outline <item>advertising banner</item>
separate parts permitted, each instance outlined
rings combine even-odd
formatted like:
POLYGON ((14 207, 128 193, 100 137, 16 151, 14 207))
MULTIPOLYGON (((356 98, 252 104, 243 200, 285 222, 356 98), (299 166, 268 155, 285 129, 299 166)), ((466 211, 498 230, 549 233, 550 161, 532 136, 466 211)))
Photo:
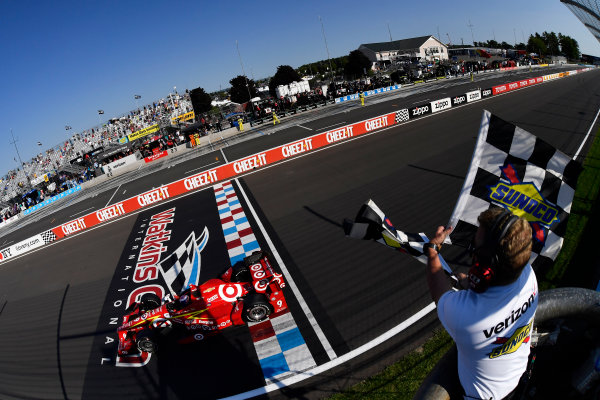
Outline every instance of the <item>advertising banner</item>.
POLYGON ((179 121, 185 121, 192 120, 195 118, 195 114, 194 111, 193 111, 171 118, 171 123, 173 123, 173 124, 179 121))
POLYGON ((451 98, 447 97, 442 99, 436 100, 432 102, 431 103, 431 108, 433 113, 451 108, 452 107, 452 103, 451 98))
POLYGON ((3 261, 9 258, 14 257, 27 252, 34 249, 42 246, 45 244, 42 238, 41 234, 37 234, 37 235, 15 244, 11 246, 0 251, 0 261, 3 261))
POLYGON ((412 107, 414 108, 409 109, 410 117, 411 119, 420 117, 424 115, 432 113, 431 109, 431 105, 430 103, 426 103, 418 106, 412 107))
POLYGON ((34 212, 47 205, 65 197, 81 190, 81 185, 76 186, 71 188, 57 195, 51 197, 23 211, 23 215, 28 215, 34 212))
POLYGON ((452 98, 452 107, 459 106, 467 103, 467 96, 468 95, 464 94, 452 98))
POLYGON ((474 91, 468 92, 465 94, 467 102, 470 102, 479 100, 482 98, 480 90, 476 90, 474 91))
MULTIPOLYGON (((368 96, 400 89, 402 86, 398 84, 398 85, 389 86, 389 87, 380 88, 363 92, 366 98, 368 96)), ((359 95, 358 93, 350 95, 341 97, 335 99, 335 103, 340 103, 346 101, 355 100, 359 99, 359 95)))
POLYGON ((129 141, 132 141, 148 135, 156 132, 159 131, 159 126, 160 125, 156 124, 146 128, 136 131, 129 135, 127 137, 129 141))
POLYGON ((105 173, 114 172, 114 170, 119 169, 127 165, 129 165, 133 163, 137 160, 135 154, 133 154, 117 160, 101 167, 104 172, 105 173))
POLYGON ((51 229, 58 239, 79 232, 108 220, 137 210, 144 207, 150 206, 179 195, 198 189, 252 170, 309 152, 322 147, 381 129, 396 124, 396 113, 394 112, 322 133, 290 143, 270 149, 260 153, 231 162, 141 194, 99 211, 81 217, 51 229))
POLYGON ((145 162, 148 163, 156 160, 160 158, 164 157, 168 155, 168 152, 165 150, 166 151, 158 152, 148 157, 144 158, 145 162))

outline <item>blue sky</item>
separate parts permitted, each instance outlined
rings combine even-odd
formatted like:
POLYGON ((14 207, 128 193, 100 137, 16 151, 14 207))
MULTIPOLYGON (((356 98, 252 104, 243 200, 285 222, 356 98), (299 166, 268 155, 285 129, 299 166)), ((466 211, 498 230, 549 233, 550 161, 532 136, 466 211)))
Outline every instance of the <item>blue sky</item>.
POLYGON ((439 33, 444 42, 449 34, 453 43, 471 42, 470 20, 475 41, 494 39, 511 43, 520 42, 534 32, 553 31, 569 35, 577 40, 583 53, 600 55, 600 44, 560 0, 506 0, 499 2, 461 0, 445 1, 307 1, 297 2, 273 1, 120 1, 55 1, 3 0, 0 4, 0 45, 2 57, 0 65, 0 176, 17 166, 10 131, 12 127, 23 162, 70 137, 63 127, 69 124, 76 133, 99 124, 97 109, 103 109, 105 119, 122 115, 135 108, 134 94, 141 94, 140 106, 165 97, 175 86, 179 92, 201 86, 209 92, 227 87, 230 79, 242 73, 236 47, 237 39, 247 75, 256 79, 274 75, 277 65, 288 64, 295 67, 327 57, 318 16, 322 17, 331 57, 347 55, 362 43, 389 41, 388 23, 393 40, 439 33))

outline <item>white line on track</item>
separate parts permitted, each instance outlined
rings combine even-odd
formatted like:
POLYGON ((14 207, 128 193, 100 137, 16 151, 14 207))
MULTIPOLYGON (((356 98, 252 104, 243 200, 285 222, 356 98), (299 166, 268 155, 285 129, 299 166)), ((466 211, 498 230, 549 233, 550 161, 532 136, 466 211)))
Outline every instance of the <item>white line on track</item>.
POLYGON ((433 302, 412 316, 398 325, 369 342, 343 355, 336 359, 306 371, 300 372, 290 377, 269 385, 236 395, 221 399, 222 400, 231 400, 244 399, 261 395, 278 390, 318 375, 342 364, 364 353, 381 344, 409 327, 424 317, 436 308, 433 302))
POLYGON ((239 183, 237 177, 235 180, 238 187, 247 204, 249 209, 260 229, 271 251, 282 271, 287 279, 287 283, 293 292, 312 327, 331 360, 336 359, 337 355, 325 335, 299 290, 283 261, 257 214, 250 202, 245 192, 239 183))
POLYGON ((75 214, 68 216, 70 217, 74 217, 83 213, 87 211, 95 209, 93 208, 95 207, 90 207, 90 208, 83 210, 75 214))
POLYGON ((113 193, 113 194, 108 201, 105 206, 106 207, 108 206, 117 192, 121 186, 123 184, 120 184, 115 190, 113 193))
POLYGON ((573 158, 575 161, 579 155, 579 154, 587 140, 600 114, 600 107, 588 131, 581 144, 573 158))
POLYGON ((418 104, 429 101, 431 100, 428 98, 426 99, 411 103, 414 104, 418 104))
POLYGON ((310 128, 309 128, 299 124, 295 125, 304 129, 312 131, 314 129, 310 128))
POLYGON ((207 164, 204 165, 198 168, 197 168, 184 172, 184 176, 185 175, 192 173, 192 172, 200 170, 212 165, 217 164, 220 162, 217 161, 207 164))

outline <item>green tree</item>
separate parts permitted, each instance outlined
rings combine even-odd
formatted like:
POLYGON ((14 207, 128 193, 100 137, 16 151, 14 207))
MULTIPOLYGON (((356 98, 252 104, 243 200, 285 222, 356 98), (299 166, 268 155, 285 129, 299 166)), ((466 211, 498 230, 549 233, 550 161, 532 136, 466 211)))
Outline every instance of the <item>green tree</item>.
POLYGON ((534 35, 536 36, 530 35, 527 45, 526 50, 530 53, 537 53, 540 57, 545 54, 547 54, 547 48, 545 43, 542 37, 537 33, 534 35))
POLYGON ((501 44, 501 48, 504 49, 513 49, 513 46, 508 43, 504 41, 501 44))
POLYGON ((363 75, 365 70, 370 70, 372 64, 368 57, 365 56, 360 50, 354 50, 349 53, 348 57, 348 61, 344 68, 344 74, 347 78, 352 79, 358 78, 363 75))
POLYGON ((558 36, 562 54, 569 59, 574 60, 580 60, 580 53, 578 44, 576 40, 566 35, 559 34, 558 36))
POLYGON ((211 103, 212 99, 210 95, 206 93, 204 89, 199 87, 194 89, 190 92, 190 96, 195 112, 200 113, 204 113, 209 111, 212 107, 211 103))
POLYGON ((233 102, 242 104, 248 102, 252 98, 256 97, 257 93, 254 81, 242 75, 239 75, 229 81, 231 88, 229 89, 230 99, 233 102), (249 90, 251 96, 249 98, 249 90))
POLYGON ((280 65, 277 69, 275 74, 269 81, 269 93, 273 96, 275 96, 275 90, 278 86, 283 85, 287 85, 293 82, 297 82, 301 81, 301 78, 297 71, 288 65, 280 65))
POLYGON ((559 53, 559 39, 555 33, 553 32, 547 33, 549 32, 543 32, 542 37, 546 45, 548 53, 552 55, 558 55, 559 53))

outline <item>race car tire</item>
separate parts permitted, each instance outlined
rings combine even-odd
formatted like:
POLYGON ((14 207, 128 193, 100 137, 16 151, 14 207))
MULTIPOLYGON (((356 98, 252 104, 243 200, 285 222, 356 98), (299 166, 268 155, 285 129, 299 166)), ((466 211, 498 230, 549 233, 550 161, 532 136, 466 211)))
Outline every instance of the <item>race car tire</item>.
POLYGON ((236 263, 232 268, 232 274, 230 280, 230 282, 236 283, 241 282, 251 282, 252 280, 249 269, 246 265, 240 263, 236 263))
POLYGON ((160 307, 161 303, 161 301, 160 297, 153 293, 146 293, 141 296, 140 302, 144 311, 148 311, 160 307))
POLYGON ((157 345, 153 339, 153 334, 145 329, 144 331, 138 332, 136 336, 136 345, 138 349, 143 352, 151 353, 155 353, 157 349, 157 345))
POLYGON ((244 306, 243 311, 243 317, 246 322, 260 322, 266 320, 273 311, 273 308, 265 295, 257 293, 250 293, 244 298, 243 302, 244 306))

